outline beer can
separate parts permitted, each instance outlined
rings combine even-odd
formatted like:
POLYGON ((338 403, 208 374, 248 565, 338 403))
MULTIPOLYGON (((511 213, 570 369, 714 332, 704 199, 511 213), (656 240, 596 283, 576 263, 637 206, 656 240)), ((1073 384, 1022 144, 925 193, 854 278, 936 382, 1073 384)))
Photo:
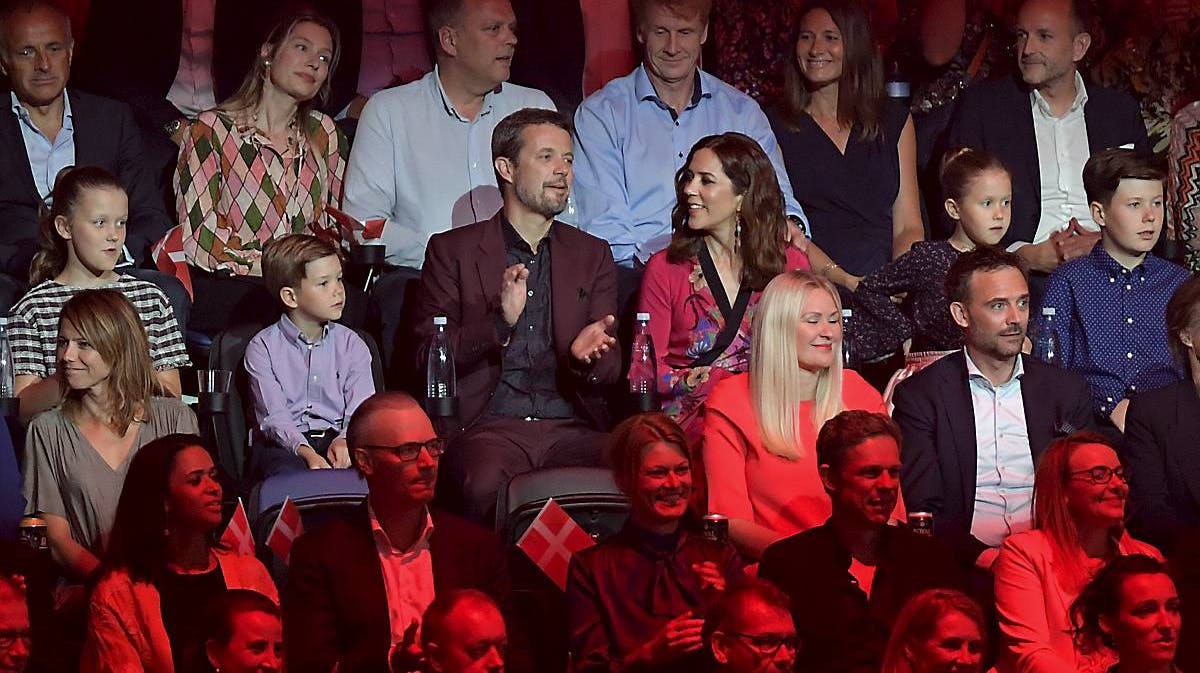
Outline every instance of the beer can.
POLYGON ((933 536, 933 514, 930 512, 908 512, 908 524, 911 531, 918 534, 929 536, 933 536))
POLYGON ((709 541, 721 544, 727 544, 729 541, 729 522, 727 517, 721 514, 711 513, 704 516, 702 530, 702 537, 709 541))
POLYGON ((26 516, 21 519, 19 525, 19 535, 21 542, 31 549, 38 552, 44 552, 49 550, 46 521, 35 513, 26 516))

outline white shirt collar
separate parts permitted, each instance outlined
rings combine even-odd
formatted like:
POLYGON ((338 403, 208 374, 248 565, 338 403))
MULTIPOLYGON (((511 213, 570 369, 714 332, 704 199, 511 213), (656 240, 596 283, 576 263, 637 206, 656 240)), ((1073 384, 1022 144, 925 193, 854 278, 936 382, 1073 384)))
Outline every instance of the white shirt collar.
MULTIPOLYGON (((963 351, 966 361, 967 370, 969 379, 980 378, 987 382, 991 385, 990 380, 982 372, 973 361, 967 348, 964 346, 963 351)), ((1008 385, 1012 382, 1021 378, 1024 374, 1023 361, 1022 356, 1018 355, 1016 359, 1016 363, 1012 374, 1008 380, 995 387, 1002 387, 1008 385)))
MULTIPOLYGON (((1088 100, 1088 96, 1086 86, 1080 73, 1076 71, 1074 77, 1076 92, 1076 96, 1067 114, 1075 113, 1082 110, 1088 100)), ((1039 91, 1035 89, 1030 94, 1034 109, 1046 117, 1054 118, 1049 104, 1039 91)))

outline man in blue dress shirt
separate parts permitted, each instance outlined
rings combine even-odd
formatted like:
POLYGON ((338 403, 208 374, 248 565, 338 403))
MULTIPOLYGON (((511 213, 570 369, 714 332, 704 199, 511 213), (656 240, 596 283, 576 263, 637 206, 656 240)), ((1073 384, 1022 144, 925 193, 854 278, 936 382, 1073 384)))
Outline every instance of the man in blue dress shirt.
MULTIPOLYGON (((1042 310, 1054 309, 1053 324, 1059 338, 1063 367, 1078 371, 1091 384, 1094 414, 1122 431, 1130 394, 1162 387, 1180 380, 1184 373, 1172 359, 1167 340, 1165 317, 1167 301, 1189 276, 1185 269, 1151 254, 1163 226, 1163 174, 1149 155, 1128 149, 1109 149, 1093 155, 1084 166, 1083 180, 1093 219, 1101 230, 1101 240, 1088 255, 1061 265, 1048 279, 1042 310)), ((1042 315, 1039 328, 1046 323, 1042 315)))
POLYGON ((674 178, 694 143, 706 136, 736 130, 756 140, 771 159, 785 197, 787 213, 798 226, 804 226, 803 210, 794 198, 778 146, 767 119, 755 100, 698 68, 702 45, 706 41, 711 0, 634 0, 636 36, 643 49, 643 63, 627 76, 614 80, 583 102, 575 114, 578 225, 585 230, 609 242, 619 269, 620 303, 624 307, 640 282, 640 266, 670 241, 671 211, 676 201, 674 178))

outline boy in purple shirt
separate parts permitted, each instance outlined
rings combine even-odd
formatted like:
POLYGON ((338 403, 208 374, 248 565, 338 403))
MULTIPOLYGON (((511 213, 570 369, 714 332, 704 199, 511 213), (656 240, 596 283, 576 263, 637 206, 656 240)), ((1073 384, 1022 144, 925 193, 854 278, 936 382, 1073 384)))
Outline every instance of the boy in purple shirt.
POLYGON ((375 393, 370 350, 354 330, 334 322, 341 317, 345 302, 341 263, 336 246, 310 235, 289 235, 268 244, 261 262, 266 288, 283 302, 284 312, 279 321, 259 332, 248 345, 244 360, 250 380, 255 416, 255 434, 252 452, 252 473, 261 478, 302 469, 349 468, 351 464, 345 436, 347 421, 362 401, 375 393))

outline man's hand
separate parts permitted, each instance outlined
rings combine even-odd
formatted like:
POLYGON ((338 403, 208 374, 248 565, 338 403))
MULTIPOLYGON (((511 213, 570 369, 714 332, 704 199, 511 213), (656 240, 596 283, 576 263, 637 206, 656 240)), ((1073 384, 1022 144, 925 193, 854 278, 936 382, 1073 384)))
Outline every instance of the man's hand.
POLYGON ((590 365, 598 360, 616 344, 616 339, 606 331, 615 324, 615 317, 607 314, 605 317, 586 326, 573 341, 570 348, 572 357, 586 365, 590 365))
POLYGON ((411 673, 425 670, 425 664, 424 655, 417 638, 418 623, 415 618, 406 629, 401 640, 394 645, 389 658, 389 662, 392 673, 411 673))
POLYGON ((502 316, 508 326, 515 326, 526 305, 527 293, 527 281, 529 273, 524 264, 519 263, 504 269, 500 293, 502 316))
POLYGON ((1089 231, 1081 226, 1076 218, 1071 218, 1067 229, 1050 238, 1057 241, 1056 246, 1060 263, 1068 261, 1089 254, 1101 237, 1100 233, 1089 231))
POLYGON ((337 438, 331 442, 328 450, 330 461, 330 465, 334 468, 342 469, 351 467, 350 455, 346 439, 342 438, 337 438))
POLYGON ((1056 238, 1061 232, 1052 235, 1050 239, 1038 244, 1023 245, 1014 252, 1024 260, 1031 270, 1047 273, 1051 272, 1059 265, 1056 238))
POLYGON ((1130 402, 1128 398, 1124 398, 1118 403, 1110 414, 1110 421, 1123 433, 1125 429, 1126 416, 1130 402))
POLYGON ((808 251, 809 240, 793 215, 786 218, 787 225, 786 234, 788 242, 794 247, 804 252, 808 251))
POLYGON ((667 623, 654 637, 635 653, 635 658, 654 666, 658 666, 672 662, 688 654, 699 650, 703 645, 701 631, 704 621, 688 612, 667 623))
POLYGON ((297 455, 305 461, 309 469, 328 469, 332 466, 310 446, 306 445, 302 445, 297 451, 297 455))
POLYGON ((706 590, 710 589, 719 592, 724 591, 726 587, 726 580, 714 562, 710 561, 692 564, 691 569, 699 575, 702 590, 706 590))

